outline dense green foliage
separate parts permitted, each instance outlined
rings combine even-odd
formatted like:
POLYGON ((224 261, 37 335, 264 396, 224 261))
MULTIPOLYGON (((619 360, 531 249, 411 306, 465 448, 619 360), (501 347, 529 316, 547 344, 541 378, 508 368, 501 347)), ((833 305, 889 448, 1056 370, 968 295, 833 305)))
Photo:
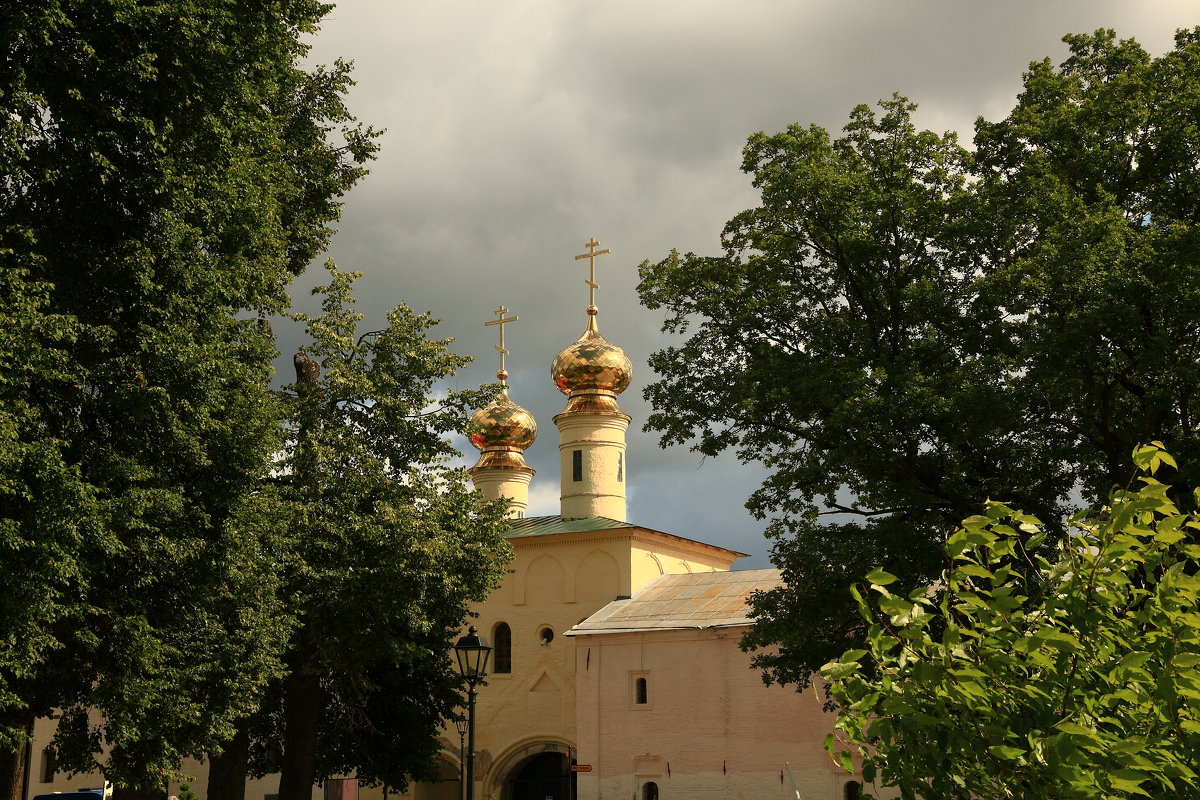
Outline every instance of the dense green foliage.
POLYGON ((1066 38, 1072 54, 1061 66, 1031 64, 1016 108, 1000 123, 978 122, 973 154, 946 136, 918 130, 910 119, 915 106, 901 97, 855 110, 840 139, 815 126, 750 137, 743 166, 762 193, 762 205, 735 216, 725 227, 721 256, 679 255, 642 265, 642 303, 667 310, 666 331, 689 336, 682 344, 654 354, 650 364, 663 377, 645 391, 656 408, 646 427, 661 432, 663 445, 689 442, 709 456, 731 448, 744 460, 761 460, 772 473, 747 506, 765 519, 787 586, 755 598, 757 624, 744 641, 769 679, 805 685, 816 668, 860 640, 864 628, 846 590, 856 578, 879 564, 897 577, 905 592, 931 583, 944 566, 940 545, 959 520, 977 511, 980 497, 1000 498, 1045 520, 1049 535, 1060 538, 1072 492, 1096 503, 1128 479, 1125 458, 1135 443, 1159 438, 1189 466, 1171 481, 1194 486, 1200 462, 1200 435, 1190 401, 1200 387, 1200 166, 1200 32, 1180 32, 1175 49, 1158 58, 1106 31, 1066 38))
POLYGON ((341 104, 349 80, 346 66, 308 72, 296 65, 306 50, 300 35, 313 30, 328 6, 309 0, 259 3, 14 0, 0 14, 0 348, 0 718, 0 795, 19 790, 20 748, 34 718, 62 708, 58 760, 67 769, 87 769, 105 746, 107 775, 127 785, 157 785, 183 754, 200 754, 223 741, 281 666, 278 656, 288 630, 267 553, 274 535, 254 494, 280 445, 277 404, 266 391, 273 349, 270 339, 238 311, 276 311, 286 306, 285 285, 326 245, 341 194, 357 180, 374 146, 341 104))
POLYGON ((280 588, 299 623, 287 650, 289 673, 270 694, 253 730, 257 771, 283 771, 279 798, 309 798, 314 780, 349 773, 364 781, 402 789, 411 777, 433 779, 441 724, 461 703, 460 682, 448 649, 466 617, 468 603, 482 601, 499 582, 509 557, 503 503, 479 505, 461 469, 450 468, 449 433, 465 431, 469 408, 486 403, 486 394, 477 391, 432 398, 433 387, 468 360, 447 351, 448 340, 428 339, 431 320, 402 306, 389 313, 386 328, 359 335, 350 290, 355 273, 340 273, 330 264, 330 285, 322 287, 323 311, 315 316, 300 315, 313 342, 297 358, 298 382, 283 393, 292 423, 272 491, 274 514, 286 524, 288 541, 280 588))
POLYGON ((893 593, 897 577, 877 568, 854 594, 868 628, 865 648, 850 651, 821 669, 840 708, 836 731, 826 742, 849 770, 860 757, 865 780, 898 787, 903 798, 1053 798, 1200 797, 1196 758, 1200 745, 1200 548, 1200 517, 1180 514, 1166 485, 1150 476, 1163 464, 1175 465, 1157 442, 1137 449, 1135 457, 1145 470, 1136 489, 1113 491, 1108 507, 1071 516, 1072 533, 1051 550, 1038 550, 1047 533, 1038 518, 989 502, 985 515, 970 516, 946 541, 948 565, 935 592, 893 593))

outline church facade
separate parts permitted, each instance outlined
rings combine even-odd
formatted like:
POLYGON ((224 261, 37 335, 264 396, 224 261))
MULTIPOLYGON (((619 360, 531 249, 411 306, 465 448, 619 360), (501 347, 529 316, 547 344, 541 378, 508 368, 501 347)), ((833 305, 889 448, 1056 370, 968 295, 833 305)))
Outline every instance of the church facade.
MULTIPOLYGON (((470 476, 485 497, 509 501, 514 559, 503 585, 476 609, 475 625, 494 647, 492 669, 478 695, 474 797, 489 800, 672 800, 700 798, 748 800, 857 797, 861 779, 837 768, 821 745, 834 720, 814 693, 764 685, 737 644, 749 623, 746 602, 751 592, 779 584, 777 570, 731 570, 741 553, 640 526, 627 520, 625 436, 630 420, 616 401, 632 380, 631 363, 623 351, 599 334, 593 266, 586 326, 580 338, 557 355, 551 367, 553 383, 566 397, 565 409, 553 418, 559 435, 561 512, 557 516, 525 517, 532 472, 521 455, 536 437, 536 421, 502 389, 494 402, 472 416, 472 442, 482 453, 470 476)), ((453 800, 444 785, 415 787, 419 800, 453 800)), ((447 736, 447 760, 457 762, 459 743, 447 736)), ((594 238, 580 259, 601 256, 594 238)), ((513 321, 502 306, 493 325, 513 321)), ((505 382, 503 334, 499 380, 505 382)))

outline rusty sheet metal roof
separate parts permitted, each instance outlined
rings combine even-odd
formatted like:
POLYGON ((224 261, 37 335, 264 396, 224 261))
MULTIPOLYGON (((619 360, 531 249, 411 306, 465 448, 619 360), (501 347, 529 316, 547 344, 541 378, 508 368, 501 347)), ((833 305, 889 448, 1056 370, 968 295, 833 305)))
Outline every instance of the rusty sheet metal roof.
POLYGON ((782 583, 781 572, 777 569, 759 569, 663 575, 630 599, 618 600, 606 606, 568 631, 565 635, 579 635, 651 630, 722 627, 751 624, 747 599, 752 591, 774 588, 782 583))

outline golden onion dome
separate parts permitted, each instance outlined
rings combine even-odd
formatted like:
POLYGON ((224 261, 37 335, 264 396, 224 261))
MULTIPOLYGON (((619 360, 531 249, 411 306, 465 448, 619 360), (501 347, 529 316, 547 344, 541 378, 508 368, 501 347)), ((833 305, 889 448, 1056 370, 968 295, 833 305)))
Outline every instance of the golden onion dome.
POLYGON ((577 341, 559 353, 552 362, 551 371, 554 383, 561 392, 568 395, 577 392, 601 392, 619 394, 629 387, 632 377, 632 366, 630 360, 623 350, 607 341, 599 332, 593 310, 589 309, 590 316, 587 329, 577 341))
POLYGON ((479 450, 498 450, 523 451, 534 442, 537 432, 536 422, 532 414, 511 400, 508 395, 507 388, 502 388, 492 403, 476 411, 471 417, 468 431, 471 444, 479 450))

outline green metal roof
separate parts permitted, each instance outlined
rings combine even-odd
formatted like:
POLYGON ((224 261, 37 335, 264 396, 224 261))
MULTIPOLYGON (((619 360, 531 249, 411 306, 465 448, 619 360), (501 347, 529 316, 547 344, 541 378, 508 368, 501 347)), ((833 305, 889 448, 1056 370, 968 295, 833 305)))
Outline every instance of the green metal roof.
POLYGON ((545 535, 563 533, 585 532, 639 527, 628 523, 602 517, 575 519, 567 519, 557 515, 522 518, 513 520, 507 538, 545 535))

